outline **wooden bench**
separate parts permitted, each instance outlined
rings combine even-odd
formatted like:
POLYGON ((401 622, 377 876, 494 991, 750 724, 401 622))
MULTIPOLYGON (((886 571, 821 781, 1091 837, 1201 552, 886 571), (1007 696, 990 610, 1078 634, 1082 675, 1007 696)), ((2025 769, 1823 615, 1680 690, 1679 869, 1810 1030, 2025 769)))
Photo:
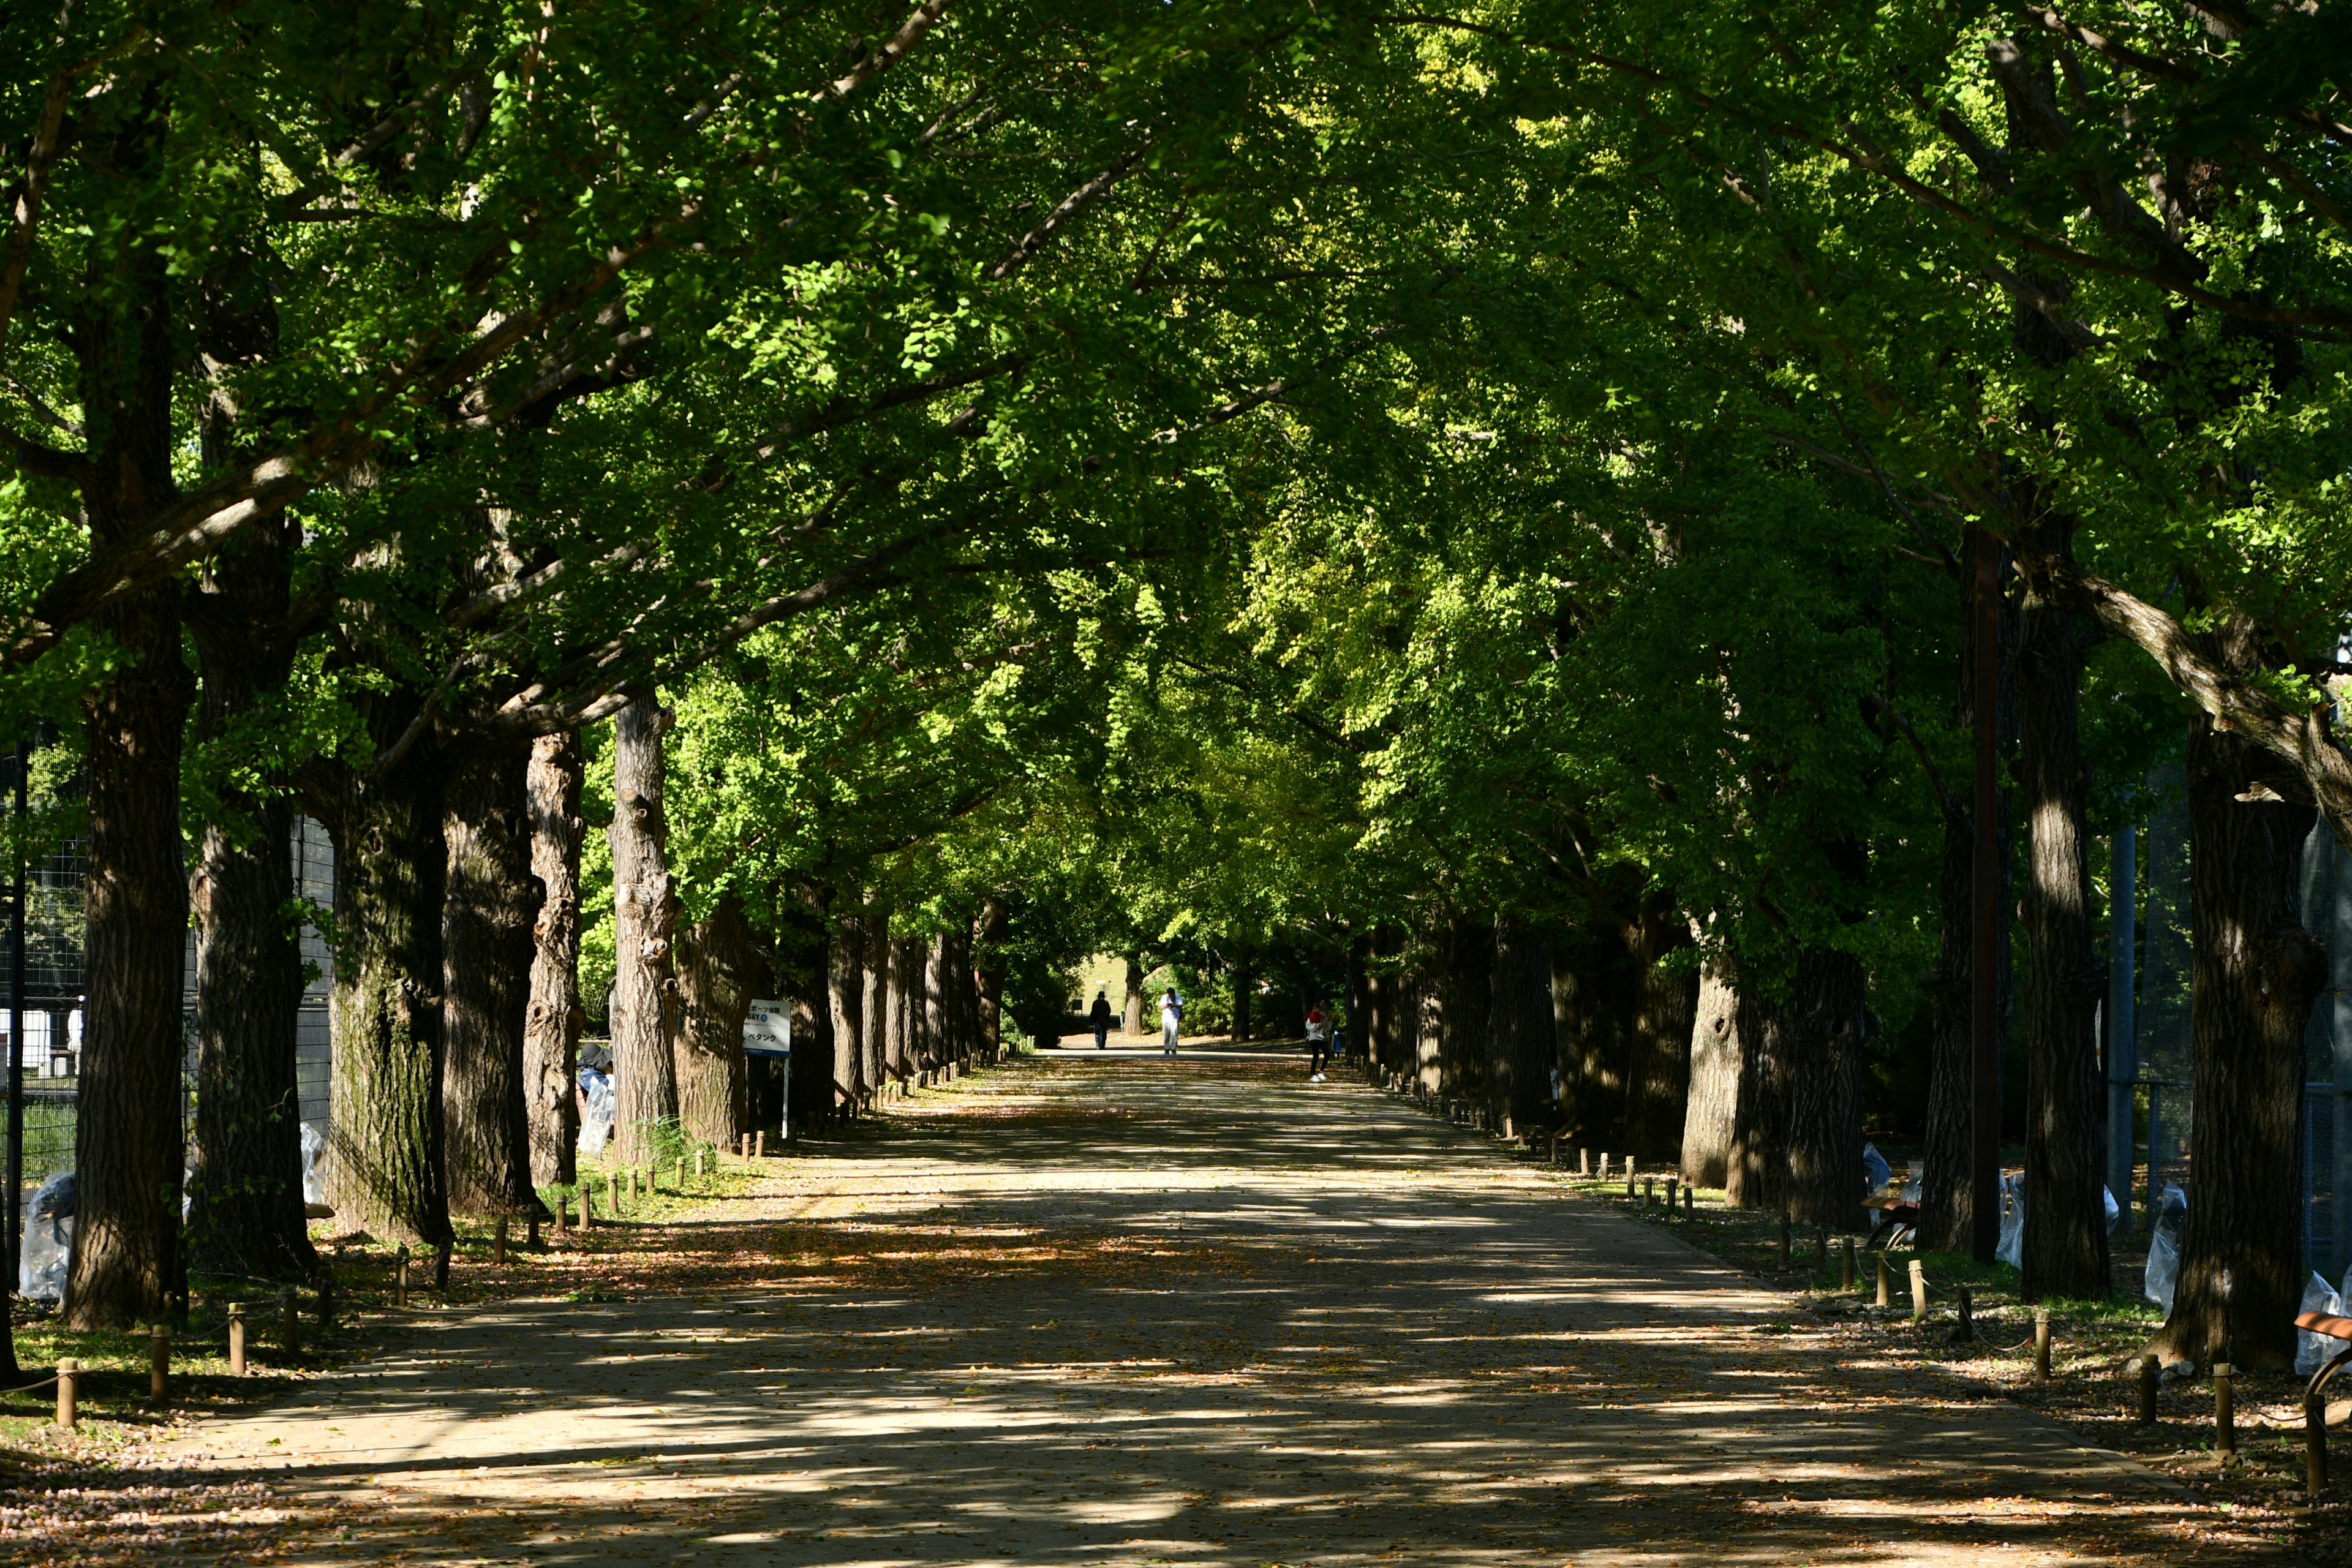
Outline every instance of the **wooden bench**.
POLYGON ((1917 1202, 1907 1202, 1896 1196, 1874 1196, 1864 1201, 1864 1209, 1876 1213, 1873 1229, 1864 1246, 1883 1249, 1906 1228, 1916 1228, 1919 1221, 1921 1206, 1917 1202))
POLYGON ((2307 1490, 2310 1498, 2316 1502, 2325 1490, 2327 1477, 2326 1388, 2340 1370, 2352 1362, 2352 1318, 2306 1310, 2294 1319, 2296 1328, 2344 1342, 2344 1348, 2327 1360, 2310 1378, 2304 1399, 2306 1431, 2307 1490))

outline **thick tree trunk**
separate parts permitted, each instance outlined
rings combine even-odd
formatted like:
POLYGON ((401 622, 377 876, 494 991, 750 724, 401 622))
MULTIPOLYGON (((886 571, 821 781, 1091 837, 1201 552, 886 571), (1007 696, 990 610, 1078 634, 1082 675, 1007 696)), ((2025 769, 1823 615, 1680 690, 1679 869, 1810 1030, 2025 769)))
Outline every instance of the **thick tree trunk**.
POLYGON ((544 889, 533 931, 534 945, 524 1044, 523 1078, 532 1179, 539 1185, 569 1185, 576 1182, 578 1045, 586 1020, 580 998, 578 965, 581 929, 579 882, 583 825, 580 813, 583 770, 581 743, 576 731, 536 739, 525 779, 531 826, 531 870, 544 889))
MULTIPOLYGON (((336 910, 344 947, 336 967, 331 1000, 331 1135, 325 1182, 327 1198, 342 1226, 436 1248, 451 1241, 443 1163, 440 1062, 443 881, 446 871, 438 746, 428 735, 379 779, 340 764, 329 765, 335 790, 319 807, 334 837, 337 862, 336 910)), ((417 710, 412 699, 375 704, 369 721, 381 751, 390 746, 417 710)))
POLYGON ((1369 1060, 1370 1035, 1370 996, 1367 967, 1370 952, 1369 935, 1360 932, 1351 939, 1346 957, 1347 1018, 1345 1038, 1346 1051, 1359 1059, 1369 1060))
POLYGON ((2080 745, 2078 709, 2084 637, 2072 616, 2042 601, 2030 586, 2021 610, 2018 666, 2021 736, 2019 789, 2027 837, 2025 912, 2029 957, 2026 998, 2027 1052, 2026 1205, 2021 1245, 2021 1299, 2105 1297, 2110 1287, 2104 1203, 2105 1113, 2097 1038, 2098 1005, 2106 983, 2093 931, 2085 809, 2086 775, 2080 745))
POLYGON ((1671 964, 1673 954, 1692 943, 1687 923, 1670 894, 1654 891, 1641 897, 1633 916, 1619 928, 1630 959, 1634 989, 1630 1021, 1624 1137, 1627 1146, 1653 1163, 1677 1157, 1690 1075, 1691 1033, 1696 1007, 1699 979, 1696 970, 1671 964))
POLYGON ((1142 985, 1144 973, 1138 953, 1131 952, 1124 955, 1124 998, 1122 1016, 1122 1029, 1127 1035, 1136 1036, 1144 1033, 1144 998, 1142 985))
POLYGON ((862 911, 855 908, 835 921, 827 944, 827 996, 833 1021, 833 1091, 844 1108, 861 1104, 870 1085, 866 1075, 865 1037, 865 939, 862 911))
MULTIPOLYGON (((298 934, 286 908, 294 895, 290 847, 294 812, 290 799, 273 795, 241 795, 225 803, 241 820, 205 824, 195 879, 197 1085, 187 1237, 193 1263, 207 1273, 273 1279, 307 1279, 316 1271, 300 1179, 300 1116, 296 1066, 298 1010, 304 982, 298 934)), ((206 613, 190 617, 204 673, 199 733, 215 741, 265 701, 280 701, 289 662, 277 632, 286 605, 286 530, 236 541, 212 563, 196 602, 206 613)))
POLYGON ((1690 1072, 1682 1139, 1681 1171, 1684 1180, 1698 1187, 1723 1188, 1727 1184, 1742 1064, 1738 1022, 1738 999, 1727 957, 1717 957, 1703 964, 1690 1048, 1690 1072))
POLYGON ((1550 1120, 1549 947, 1538 931, 1523 922, 1498 915, 1493 928, 1492 980, 1487 1032, 1491 1058, 1491 1079, 1494 1108, 1511 1120, 1515 1131, 1544 1124, 1550 1120))
MULTIPOLYGON (((2292 1364, 2303 1275, 2300 1203, 2305 1032, 2309 1010, 2327 977, 2324 951, 2298 924, 2299 858, 2315 810, 2277 798, 2299 784, 2289 767, 2235 732, 2217 730, 2202 713, 2191 720, 2187 771, 2192 858, 2194 1175, 2172 1314, 2148 1345, 2162 1360, 2218 1361, 2266 1370, 2292 1364)), ((2252 629, 2240 622, 2205 638, 2228 668, 2261 668, 2252 629)))
POLYGON ((442 924, 442 1097, 446 1177, 451 1210, 480 1216, 537 1214, 523 1082, 524 1039, 535 946, 531 931, 545 892, 530 870, 532 831, 524 783, 530 756, 526 743, 467 737, 451 747, 444 796, 444 837, 447 859, 442 924))
POLYGON ((913 937, 890 938, 891 990, 890 1022, 891 1070, 902 1081, 909 1080, 920 1068, 922 1044, 920 1037, 925 1002, 922 943, 913 937))
POLYGON ((1628 950, 1612 933, 1584 926, 1552 946, 1553 994, 1563 1122, 1610 1151, 1626 1150, 1647 1157, 1654 1152, 1634 1143, 1629 1136, 1625 1072, 1633 1054, 1629 1026, 1633 1013, 1634 980, 1627 963, 1628 950))
POLYGON ((877 896, 867 896, 863 921, 866 947, 863 967, 864 1075, 869 1093, 878 1092, 895 1074, 891 1048, 891 1016, 893 984, 887 905, 877 896))
POLYGON ((993 1060, 1003 1050, 1002 1016, 1004 967, 1003 947, 1008 930, 1007 911, 1002 900, 992 897, 984 901, 979 921, 979 948, 977 964, 978 1027, 983 1049, 993 1060))
POLYGON ((950 969, 946 937, 936 933, 921 943, 924 986, 923 1023, 925 1067, 936 1069, 951 1062, 958 1054, 953 1027, 953 1004, 948 991, 950 969))
POLYGON ((677 902, 667 864, 667 826, 663 805, 665 769, 661 740, 673 720, 650 696, 640 696, 620 710, 615 719, 615 814, 608 834, 613 854, 615 897, 615 975, 611 1021, 616 1098, 616 1158, 625 1164, 642 1164, 656 1155, 646 1131, 653 1124, 677 1120, 678 1099, 673 1044, 677 1015, 673 951, 677 902))
POLYGON ((1734 1206, 1751 1209, 1780 1208, 1787 1197, 1791 1057, 1788 1007, 1751 978, 1737 994, 1735 1032, 1740 1053, 1734 1121, 1727 1162, 1727 1201, 1734 1206))
MULTIPOLYGON (((188 885, 179 829, 179 760, 193 683, 182 658, 178 584, 167 582, 124 594, 91 618, 89 630, 119 649, 121 665, 85 698, 89 859, 86 895, 84 1034, 76 1124, 77 1215, 64 1308, 68 1327, 85 1331, 155 1319, 184 1272, 179 1251, 183 1165, 182 1012, 188 885)), ((142 537, 151 516, 173 496, 172 329, 164 258, 152 247, 133 251, 121 240, 129 227, 105 233, 87 246, 93 308, 76 330, 81 407, 93 479, 83 489, 83 513, 98 552, 142 537)), ((87 151, 121 166, 151 163, 160 128, 148 122, 105 133, 108 143, 87 151)))
POLYGON ((741 1038, 760 967, 753 951, 751 929, 739 899, 730 891, 722 895, 706 919, 680 929, 677 947, 677 970, 684 1013, 674 1047, 680 1125, 688 1136, 724 1148, 732 1146, 740 1132, 750 1130, 748 1077, 741 1038))
POLYGON ((1443 1026, 1439 1037, 1442 1093, 1476 1102, 1488 1097, 1488 1045, 1486 1036, 1496 958, 1492 918, 1464 914, 1454 919, 1447 931, 1447 950, 1441 977, 1443 1026))
MULTIPOLYGON (((1974 1066, 1972 1051, 1973 879, 1973 826, 1967 794, 1957 787, 1944 803, 1942 855, 1938 888, 1940 948, 1928 992, 1932 1009, 1931 1055, 1919 1231, 1926 1247, 1963 1253, 1971 1247, 1973 1226, 1971 1175, 1974 1066)), ((2007 891, 2014 817, 2013 792, 2004 786, 1999 793, 1996 858, 2002 869, 2003 889, 1997 900, 1998 1009, 2003 1038, 2013 1003, 2014 979, 2010 940, 2015 903, 2007 891)), ((2021 622, 2017 606, 2005 601, 2000 612, 2000 672, 1996 697, 1996 742, 2004 756, 2014 755, 2020 721, 2016 668, 2021 622)), ((1969 732, 1974 710, 1974 617, 1964 591, 1959 602, 1961 626, 1956 713, 1957 728, 1969 732)), ((1969 533, 1962 558, 1973 558, 1975 534, 1969 533)))
POLYGON ((1783 1017, 1789 1060, 1786 1205, 1795 1220, 1843 1232, 1865 1228, 1861 1205, 1865 1194, 1860 1094, 1861 1057, 1867 1032, 1866 975, 1858 958, 1840 951, 1811 947, 1800 954, 1792 994, 1783 1017))

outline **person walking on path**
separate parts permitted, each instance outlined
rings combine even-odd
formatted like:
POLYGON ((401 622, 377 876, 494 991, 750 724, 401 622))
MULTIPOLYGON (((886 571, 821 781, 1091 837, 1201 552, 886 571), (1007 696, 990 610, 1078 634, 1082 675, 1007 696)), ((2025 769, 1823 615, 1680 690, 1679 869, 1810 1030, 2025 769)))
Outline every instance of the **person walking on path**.
POLYGON ((1184 1005, 1173 986, 1166 989, 1160 1003, 1161 1034, 1164 1056, 1171 1058, 1176 1055, 1184 1005))
POLYGON ((1114 1012, 1107 998, 1107 989, 1099 988, 1087 1017, 1093 1027, 1098 1049, 1106 1048, 1108 1033, 1115 1016, 1114 1012))
POLYGON ((1329 1064, 1330 1021, 1318 1004, 1311 1004, 1306 1020, 1306 1032, 1310 1058, 1310 1082, 1322 1082, 1326 1080, 1325 1068, 1329 1064))

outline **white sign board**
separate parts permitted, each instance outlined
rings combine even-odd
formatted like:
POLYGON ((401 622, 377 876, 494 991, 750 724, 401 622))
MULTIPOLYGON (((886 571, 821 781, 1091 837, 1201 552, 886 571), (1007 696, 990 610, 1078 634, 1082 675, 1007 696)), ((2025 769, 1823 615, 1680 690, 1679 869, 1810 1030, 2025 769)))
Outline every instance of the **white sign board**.
POLYGON ((743 1047, 748 1055, 789 1057, 792 1042, 791 1009, 789 1002, 758 999, 750 1004, 743 1028, 743 1047))

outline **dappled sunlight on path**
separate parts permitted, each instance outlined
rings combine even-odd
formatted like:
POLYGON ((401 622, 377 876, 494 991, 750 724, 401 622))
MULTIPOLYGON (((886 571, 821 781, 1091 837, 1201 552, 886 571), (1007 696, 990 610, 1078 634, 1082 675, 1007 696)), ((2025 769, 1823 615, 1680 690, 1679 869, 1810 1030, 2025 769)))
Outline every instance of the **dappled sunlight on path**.
POLYGON ((770 1162, 762 1183, 614 1262, 624 1299, 513 1303, 425 1319, 388 1354, 318 1385, 301 1405, 203 1427, 186 1445, 215 1468, 264 1470, 295 1521, 281 1560, 307 1563, 730 1563, 856 1565, 1395 1563, 1637 1564, 2182 1563, 2195 1556, 2173 1491, 2004 1403, 1922 1394, 1915 1367, 1848 1363, 1832 1329, 1793 1320, 1789 1300, 1648 1227, 1570 1196, 1547 1175, 1360 1086, 1302 1084, 1296 1062, 1067 1052, 992 1072, 899 1107, 889 1126, 770 1162))

